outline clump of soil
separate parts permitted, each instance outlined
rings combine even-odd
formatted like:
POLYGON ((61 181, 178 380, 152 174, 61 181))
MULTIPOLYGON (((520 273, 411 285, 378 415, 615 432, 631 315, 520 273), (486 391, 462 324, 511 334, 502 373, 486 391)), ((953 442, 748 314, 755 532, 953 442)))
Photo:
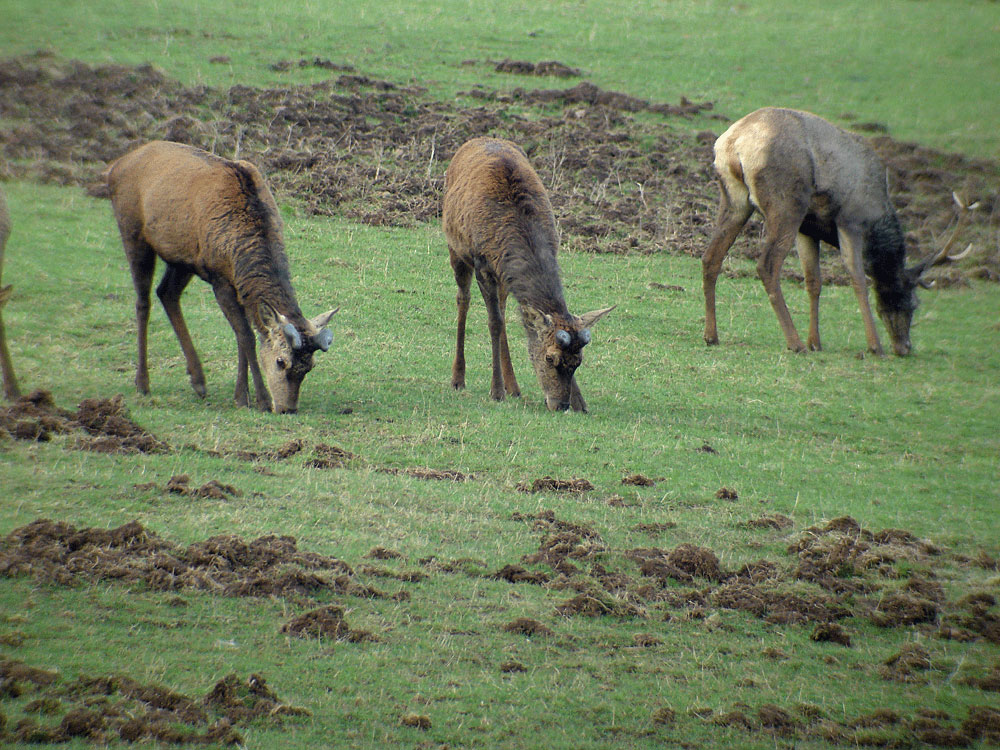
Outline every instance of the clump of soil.
POLYGON ((844 628, 836 623, 819 623, 810 636, 811 640, 818 642, 833 642, 848 647, 852 646, 850 636, 844 628))
POLYGON ((523 664, 514 660, 510 660, 500 663, 500 671, 507 674, 527 672, 527 667, 523 664))
POLYGON ((550 636, 554 635, 554 631, 539 621, 529 618, 522 617, 514 620, 502 626, 502 631, 529 636, 550 636))
POLYGON ((401 719, 401 723, 403 726, 415 728, 426 731, 430 729, 432 725, 430 718, 426 715, 410 713, 404 715, 401 719))
POLYGON ((336 558, 298 550, 294 537, 269 535, 247 542, 235 535, 215 536, 183 548, 166 541, 135 521, 114 529, 77 528, 65 523, 41 519, 15 530, 0 541, 0 576, 30 575, 41 580, 70 584, 84 580, 116 580, 126 582, 141 582, 155 590, 174 591, 186 589, 205 590, 232 596, 297 596, 312 597, 324 592, 371 598, 388 597, 384 593, 357 581, 352 568, 336 558))
POLYGON ((675 723, 676 719, 676 714, 674 710, 665 706, 657 709, 652 716, 652 720, 654 724, 665 725, 671 725, 675 723))
POLYGON ((314 445, 314 456, 311 460, 307 462, 308 466, 321 469, 342 468, 348 462, 357 457, 353 453, 341 448, 321 443, 314 445))
POLYGON ((404 475, 419 479, 430 480, 444 480, 462 482, 469 480, 473 477, 457 470, 448 469, 440 470, 422 467, 401 469, 392 467, 386 467, 377 470, 381 472, 394 475, 404 475))
POLYGON ((568 66, 558 61, 547 61, 535 63, 508 58, 495 64, 494 71, 501 73, 510 73, 522 75, 551 76, 565 78, 582 76, 582 70, 568 66))
POLYGON ((304 448, 304 442, 299 439, 293 439, 276 449, 261 452, 243 450, 237 451, 232 455, 241 460, 256 462, 271 462, 284 460, 301 452, 304 448))
POLYGON ((242 496, 242 492, 230 485, 221 483, 216 480, 211 480, 197 488, 190 486, 190 476, 186 474, 173 475, 166 485, 166 490, 171 493, 181 495, 208 499, 225 500, 242 496))
POLYGON ((772 514, 753 519, 746 522, 746 527, 754 529, 770 529, 781 530, 793 527, 793 520, 782 514, 772 514))
POLYGON ((661 534, 666 531, 677 527, 677 523, 672 521, 663 522, 641 523, 633 527, 632 530, 655 536, 661 534))
POLYGON ((898 653, 891 656, 879 667, 879 673, 882 678, 890 681, 903 682, 920 682, 924 679, 917 674, 931 669, 930 655, 926 648, 916 643, 908 643, 898 653))
POLYGON ((731 488, 725 487, 721 487, 715 494, 716 499, 735 501, 739 498, 737 491, 731 488))
POLYGON ((522 492, 533 493, 545 491, 582 493, 594 490, 594 485, 586 479, 576 478, 565 480, 548 476, 531 481, 531 483, 523 482, 517 484, 516 489, 522 492))
POLYGON ((376 546, 370 550, 366 557, 379 560, 402 559, 403 555, 397 551, 380 546, 376 546))
POLYGON ((376 636, 368 631, 351 629, 345 619, 343 609, 333 605, 329 605, 305 613, 284 624, 279 632, 302 638, 323 638, 357 643, 379 640, 376 636))
POLYGON ((622 484, 625 485, 647 487, 655 485, 655 481, 652 479, 640 473, 636 473, 623 477, 622 484))
POLYGON ((550 576, 540 571, 529 571, 521 566, 508 564, 498 571, 491 577, 502 580, 505 580, 512 583, 520 583, 524 582, 542 585, 549 582, 550 576))
POLYGON ((0 431, 16 439, 43 442, 51 440, 52 434, 84 432, 76 441, 76 447, 102 453, 162 453, 169 451, 169 446, 145 430, 130 419, 123 398, 120 394, 110 399, 83 399, 75 415, 56 406, 50 392, 37 390, 20 398, 11 405, 0 409, 0 431))
POLYGON ((222 680, 202 699, 192 699, 160 685, 141 683, 126 676, 112 675, 97 677, 81 676, 69 683, 63 683, 57 673, 26 666, 19 662, 3 661, 0 665, 3 682, 21 681, 21 694, 32 692, 35 697, 26 707, 26 713, 59 718, 53 723, 45 723, 33 717, 24 718, 11 728, 0 723, 0 742, 27 743, 62 743, 78 737, 100 746, 116 742, 161 742, 171 744, 206 744, 243 745, 243 738, 233 725, 260 722, 280 725, 284 717, 309 715, 309 711, 283 703, 259 674, 243 681, 233 674, 222 680))
POLYGON ((617 598, 604 591, 593 589, 589 591, 582 593, 557 606, 556 612, 565 617, 577 615, 589 617, 612 616, 621 618, 630 617, 643 617, 646 613, 642 608, 626 599, 617 598))

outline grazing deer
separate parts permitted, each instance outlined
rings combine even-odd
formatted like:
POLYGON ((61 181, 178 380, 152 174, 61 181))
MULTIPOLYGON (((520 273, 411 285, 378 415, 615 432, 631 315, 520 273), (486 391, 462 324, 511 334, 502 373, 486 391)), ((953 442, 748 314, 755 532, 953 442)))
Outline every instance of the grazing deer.
POLYGON ((486 304, 492 348, 492 377, 490 393, 494 400, 520 395, 510 358, 505 325, 505 307, 508 294, 512 294, 520 306, 530 359, 550 410, 586 411, 586 404, 573 376, 582 361, 582 348, 591 341, 591 327, 613 308, 599 309, 578 317, 570 313, 564 300, 556 256, 559 240, 548 194, 522 149, 510 141, 478 137, 465 143, 455 155, 446 171, 442 221, 458 291, 457 344, 451 383, 455 389, 465 388, 464 339, 472 276, 474 272, 486 304))
MULTIPOLYGON (((9 400, 15 400, 21 396, 7 344, 5 328, 2 316, 2 309, 11 296, 12 286, 0 286, 0 370, 2 370, 2 384, 4 397, 9 400)), ((0 278, 2 278, 3 263, 6 243, 10 233, 11 227, 10 215, 3 190, 0 188, 0 278)))
POLYGON ((104 174, 137 294, 138 360, 135 382, 139 391, 148 394, 147 339, 151 284, 157 255, 166 263, 166 270, 156 290, 183 350, 192 387, 200 397, 206 394, 204 374, 186 326, 178 300, 194 273, 212 285, 216 299, 237 337, 238 367, 235 394, 236 405, 249 405, 247 367, 252 375, 258 409, 294 414, 303 377, 312 369, 315 350, 327 351, 333 336, 326 326, 336 309, 308 320, 302 315, 291 284, 280 215, 271 193, 256 167, 247 161, 230 161, 190 146, 154 140, 117 159, 104 174), (260 366, 256 357, 253 328, 260 337, 260 366), (261 364, 268 382, 265 388, 261 364))
POLYGON ((909 329, 918 302, 915 291, 923 273, 934 264, 964 257, 947 255, 968 213, 955 195, 962 212, 959 225, 946 246, 909 269, 904 267, 905 255, 903 233, 888 195, 885 168, 867 142, 810 113, 787 109, 763 108, 740 119, 716 140, 714 165, 720 186, 721 198, 716 228, 703 258, 703 286, 706 305, 705 342, 717 345, 715 286, 725 255, 755 209, 763 215, 765 239, 757 270, 786 338, 788 348, 798 352, 805 349, 791 319, 779 283, 780 268, 794 243, 797 248, 810 301, 810 324, 807 345, 809 350, 820 350, 818 318, 820 283, 818 241, 839 247, 861 309, 869 351, 882 356, 883 352, 868 299, 866 274, 872 278, 879 315, 886 326, 896 355, 907 355, 911 349, 909 329))

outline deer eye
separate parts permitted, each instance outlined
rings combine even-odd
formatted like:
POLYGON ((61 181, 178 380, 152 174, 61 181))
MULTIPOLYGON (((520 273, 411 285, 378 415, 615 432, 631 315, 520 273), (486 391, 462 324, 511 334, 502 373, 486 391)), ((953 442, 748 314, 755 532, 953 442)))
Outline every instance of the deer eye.
POLYGON ((277 367, 282 370, 286 369, 288 365, 287 361, 282 357, 278 357, 276 361, 277 367))
POLYGON ((551 355, 546 355, 545 359, 546 359, 547 364, 550 366, 555 366, 556 362, 555 363, 555 358, 551 355))

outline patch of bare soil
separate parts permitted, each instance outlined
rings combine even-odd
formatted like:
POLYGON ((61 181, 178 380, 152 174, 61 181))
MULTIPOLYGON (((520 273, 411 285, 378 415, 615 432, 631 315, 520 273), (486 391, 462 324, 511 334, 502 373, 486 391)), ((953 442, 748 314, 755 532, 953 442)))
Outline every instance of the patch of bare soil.
POLYGON ((75 442, 76 447, 102 453, 160 453, 169 451, 169 446, 131 420, 120 394, 110 399, 91 398, 82 400, 75 414, 54 405, 51 392, 37 390, 0 409, 0 432, 16 439, 43 442, 50 441, 53 434, 75 433, 79 435, 75 442))
POLYGON ((581 478, 559 479, 547 476, 530 482, 525 481, 517 484, 516 489, 522 492, 533 493, 546 491, 582 493, 592 491, 595 487, 590 481, 581 478))
MULTIPOLYGON (((290 85, 274 89, 185 87, 151 67, 96 66, 40 53, 0 61, 0 109, 9 125, 0 132, 0 179, 20 178, 77 185, 91 184, 106 165, 140 143, 160 137, 231 155, 237 153, 259 165, 278 195, 296 195, 315 214, 346 216, 373 225, 409 226, 438 216, 446 164, 466 139, 487 134, 512 139, 522 144, 549 190, 566 248, 594 252, 671 252, 696 256, 702 254, 715 220, 717 193, 711 168, 713 132, 693 136, 670 127, 670 119, 711 111, 711 103, 653 103, 585 82, 568 89, 498 92, 474 89, 475 106, 430 98, 422 88, 376 80, 315 59, 281 64, 285 71, 307 66, 330 69, 332 78, 312 85, 290 85)), ((955 218, 950 195, 954 188, 981 204, 968 229, 969 241, 977 239, 977 249, 961 265, 962 273, 1000 279, 1000 257, 992 240, 1000 217, 1000 168, 997 164, 936 152, 879 135, 871 141, 889 167, 891 192, 917 256, 926 254, 955 218)), ((755 258, 761 249, 752 229, 739 242, 734 251, 755 258)), ((846 283, 846 275, 835 258, 828 280, 846 283)), ((732 117, 712 112, 721 132, 732 117)))
POLYGON ((120 742, 161 742, 171 744, 207 744, 242 745, 244 738, 234 727, 252 722, 280 725, 285 717, 310 715, 308 711, 285 703, 268 687, 264 678, 256 673, 246 680, 230 675, 219 681, 203 699, 193 699, 159 685, 141 683, 126 676, 114 675, 95 677, 82 676, 70 682, 63 682, 57 673, 38 669, 13 660, 2 660, 0 664, 0 678, 10 689, 0 694, 0 702, 7 697, 26 695, 33 697, 27 710, 40 718, 27 717, 10 726, 0 722, 0 741, 25 744, 60 743, 79 738, 96 745, 120 742), (52 717, 52 721, 44 722, 41 716, 52 717))
POLYGON ((565 78, 582 76, 582 70, 568 66, 558 61, 545 61, 537 63, 507 58, 502 61, 493 63, 495 72, 517 74, 521 75, 550 76, 565 78))
POLYGON ((640 473, 635 473, 623 477, 622 482, 623 485, 647 487, 656 485, 654 480, 640 473))
POLYGON ((885 660, 878 670, 883 679, 898 682, 924 682, 925 680, 919 673, 925 672, 931 668, 930 655, 926 648, 916 643, 908 643, 897 653, 885 660))
POLYGON ((833 642, 847 647, 851 647, 851 640, 850 636, 844 628, 836 623, 827 622, 818 624, 810 636, 810 639, 817 642, 833 642))
POLYGON ((345 619, 343 609, 333 605, 329 605, 305 613, 284 624, 279 632, 302 638, 315 638, 330 639, 354 643, 378 641, 378 637, 368 631, 351 629, 345 619))
MULTIPOLYGON (((359 581, 351 567, 336 558, 299 550, 294 537, 269 535, 247 542, 235 535, 215 536, 183 548, 166 541, 134 521, 114 529, 77 528, 65 523, 41 519, 15 530, 0 541, 0 577, 27 575, 42 580, 71 585, 79 581, 108 580, 142 583, 155 590, 176 591, 187 589, 204 590, 231 596, 292 596, 313 597, 324 592, 369 598, 382 598, 390 596, 359 581)), ((399 592, 395 597, 406 596, 406 592, 399 592)))
POLYGON ((782 514, 777 514, 767 515, 747 521, 745 525, 749 528, 756 529, 768 529, 781 530, 790 528, 794 525, 792 519, 782 514))
POLYGON ((190 476, 186 474, 173 475, 168 481, 165 488, 170 493, 200 498, 222 500, 241 497, 243 493, 231 485, 224 484, 216 480, 211 480, 197 488, 190 485, 190 476))
POLYGON ((516 618, 516 619, 502 626, 502 631, 529 636, 551 636, 555 634, 549 627, 538 621, 530 618, 516 618))
POLYGON ((898 748, 924 744, 937 747, 966 747, 980 740, 987 744, 1000 740, 1000 710, 984 707, 973 707, 964 721, 958 722, 942 712, 917 709, 912 716, 904 716, 891 709, 880 708, 851 720, 838 722, 824 716, 822 711, 808 705, 800 705, 790 709, 771 704, 763 704, 755 712, 744 703, 738 703, 729 711, 713 715, 712 709, 698 709, 700 717, 714 724, 753 733, 765 733, 793 741, 821 740, 838 745, 898 748))

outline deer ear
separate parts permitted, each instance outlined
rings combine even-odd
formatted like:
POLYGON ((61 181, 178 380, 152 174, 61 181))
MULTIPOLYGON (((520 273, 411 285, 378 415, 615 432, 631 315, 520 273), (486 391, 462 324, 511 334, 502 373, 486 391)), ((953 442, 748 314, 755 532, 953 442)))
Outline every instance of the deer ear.
POLYGON ((333 309, 326 312, 313 318, 309 321, 312 326, 317 329, 321 329, 327 325, 332 317, 339 311, 339 307, 334 309, 333 309))
POLYGON ((521 310, 523 319, 526 325, 536 331, 541 331, 553 325, 554 321, 550 315, 543 313, 528 305, 522 305, 521 310))
POLYGON ((582 327, 589 329, 591 327, 602 318, 616 307, 616 305, 613 306, 585 313, 579 317, 582 327))

